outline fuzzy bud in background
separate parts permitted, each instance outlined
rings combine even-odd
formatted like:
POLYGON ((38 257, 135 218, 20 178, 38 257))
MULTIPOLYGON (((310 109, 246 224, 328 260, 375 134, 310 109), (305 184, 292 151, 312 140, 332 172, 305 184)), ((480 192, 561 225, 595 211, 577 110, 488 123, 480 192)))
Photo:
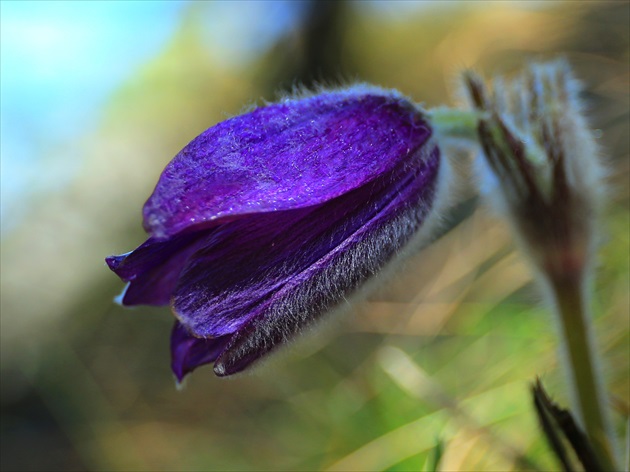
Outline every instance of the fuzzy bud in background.
POLYGON ((582 107, 577 96, 579 84, 574 79, 567 63, 561 60, 549 63, 532 64, 519 76, 511 80, 495 79, 492 96, 486 89, 480 78, 471 73, 465 75, 465 83, 471 103, 478 110, 487 113, 479 120, 478 133, 484 156, 477 160, 481 191, 495 208, 514 225, 518 239, 535 266, 545 276, 558 277, 584 271, 591 263, 596 241, 598 215, 604 187, 598 149, 582 114, 582 107))
POLYGON ((144 226, 150 238, 131 253, 106 258, 109 266, 128 286, 119 299, 123 305, 170 305, 176 319, 171 338, 172 368, 178 380, 202 364, 213 363, 216 375, 225 376, 239 372, 315 323, 323 314, 341 304, 363 284, 397 256, 431 220, 445 187, 445 167, 424 112, 397 92, 361 85, 297 98, 289 98, 217 124, 193 140, 168 165, 144 208, 144 226))
POLYGON ((565 61, 529 65, 519 76, 511 80, 495 79, 493 93, 489 92, 481 79, 473 73, 464 74, 464 84, 470 103, 478 114, 477 138, 481 146, 481 154, 476 161, 481 192, 495 209, 510 222, 516 239, 536 270, 537 279, 556 315, 563 361, 568 378, 569 389, 580 424, 592 444, 603 470, 615 470, 614 450, 605 392, 591 328, 590 298, 592 271, 598 239, 597 231, 604 192, 603 171, 592 131, 588 127, 577 95, 579 86, 565 61))

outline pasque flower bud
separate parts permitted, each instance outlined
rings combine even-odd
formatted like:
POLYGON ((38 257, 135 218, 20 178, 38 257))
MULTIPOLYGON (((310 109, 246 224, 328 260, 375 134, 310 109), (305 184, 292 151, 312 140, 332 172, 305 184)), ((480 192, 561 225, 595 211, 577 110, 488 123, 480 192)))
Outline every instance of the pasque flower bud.
POLYGON ((587 126, 578 97, 578 85, 565 61, 561 60, 549 63, 532 64, 519 76, 511 80, 495 79, 493 93, 490 94, 479 77, 469 72, 463 77, 470 101, 475 108, 483 113, 478 125, 478 134, 482 149, 482 155, 477 164, 481 190, 497 210, 511 222, 522 247, 543 276, 559 276, 583 271, 590 264, 596 240, 597 217, 603 191, 602 177, 603 172, 593 134, 587 126))
POLYGON ((590 281, 597 239, 598 218, 604 192, 603 171, 593 133, 588 128, 578 96, 578 85, 565 61, 529 65, 521 75, 510 81, 496 78, 491 95, 479 77, 469 72, 463 78, 470 102, 479 114, 477 132, 482 151, 477 161, 480 188, 490 202, 512 225, 516 239, 536 270, 539 283, 556 315, 562 355, 578 420, 586 433, 604 470, 615 470, 614 447, 606 405, 606 396, 594 347, 595 343, 590 327, 590 281))
POLYGON ((445 173, 441 156, 424 112, 397 92, 364 85, 273 103, 215 125, 190 142, 168 165, 143 209, 144 225, 150 239, 129 254, 107 257, 108 266, 129 285, 119 299, 123 305, 170 305, 177 320, 171 336, 172 369, 179 380, 200 365, 213 362, 216 375, 224 376, 239 372, 314 323, 327 311, 342 303, 409 244, 434 211, 445 173))

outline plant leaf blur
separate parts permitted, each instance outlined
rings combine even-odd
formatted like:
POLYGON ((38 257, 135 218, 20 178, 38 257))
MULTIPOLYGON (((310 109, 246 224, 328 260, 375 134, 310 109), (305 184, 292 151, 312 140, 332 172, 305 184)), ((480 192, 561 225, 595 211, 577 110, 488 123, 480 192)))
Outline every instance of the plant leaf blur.
MULTIPOLYGON (((513 70, 529 59, 564 54, 585 86, 592 128, 601 130, 601 143, 608 155, 612 192, 607 210, 594 297, 597 329, 617 432, 622 435, 629 412, 629 149, 629 4, 621 2, 440 2, 312 3, 184 2, 165 13, 174 26, 150 53, 138 54, 128 40, 129 58, 93 57, 103 68, 127 61, 130 65, 100 101, 86 95, 80 122, 59 118, 53 135, 24 108, 5 106, 6 89, 2 91, 2 136, 13 134, 19 125, 33 124, 23 138, 38 143, 30 166, 15 165, 12 148, 2 148, 2 183, 21 180, 28 191, 3 192, 3 217, 1 282, 2 470, 419 470, 432 461, 438 439, 442 445, 440 470, 519 470, 532 463, 545 470, 556 466, 539 431, 527 388, 538 374, 559 404, 569 404, 558 365, 552 318, 536 297, 527 267, 514 251, 507 228, 482 209, 452 214, 449 230, 331 329, 250 374, 226 381, 215 378, 209 367, 199 369, 182 392, 175 390, 169 368, 168 338, 172 322, 167 309, 139 308, 129 312, 111 303, 121 287, 102 262, 103 256, 130 248, 144 238, 139 213, 166 163, 193 138, 213 124, 263 98, 270 100, 293 85, 356 79, 396 89, 429 107, 457 101, 452 91, 458 71, 467 66, 492 73, 513 70)), ((68 62, 51 63, 80 98, 83 93, 68 62)), ((3 50, 20 54, 21 43, 4 41, 10 17, 5 1, 2 6, 3 50)), ((152 16, 137 15, 132 28, 138 36, 155 22, 152 16)), ((469 189, 461 189, 462 202, 472 197, 469 189)), ((27 4, 33 11, 50 2, 27 4)))

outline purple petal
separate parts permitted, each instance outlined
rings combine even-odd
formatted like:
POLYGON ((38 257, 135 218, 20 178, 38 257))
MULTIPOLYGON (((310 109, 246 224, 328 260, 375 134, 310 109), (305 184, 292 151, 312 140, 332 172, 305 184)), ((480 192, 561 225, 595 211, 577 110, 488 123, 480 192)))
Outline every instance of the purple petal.
POLYGON ((330 92, 299 100, 289 100, 257 109, 250 113, 227 120, 207 130, 185 147, 165 169, 154 192, 144 206, 144 227, 154 238, 163 239, 199 224, 254 213, 287 210, 317 205, 362 186, 394 168, 400 161, 426 141, 430 133, 419 111, 397 93, 363 86, 357 86, 344 91, 330 92))
POLYGON ((129 283, 122 297, 122 305, 129 306, 141 304, 154 305, 168 305, 180 274, 191 254, 200 247, 203 242, 209 238, 209 231, 205 232, 179 235, 167 241, 156 241, 153 237, 149 239, 135 250, 123 255, 106 257, 106 261, 111 270, 115 272, 122 280, 129 283))
POLYGON ((196 338, 190 335, 187 331, 179 322, 175 322, 171 336, 171 356, 172 360, 171 364, 172 370, 180 383, 185 375, 202 365, 214 362, 229 340, 229 337, 213 339, 206 339, 196 338))
POLYGON ((399 195, 342 243, 304 271, 295 276, 260 307, 259 312, 232 336, 227 346, 217 359, 214 369, 218 376, 231 375, 244 369, 276 347, 285 343, 306 327, 310 326, 325 312, 341 302, 367 279, 384 266, 415 234, 429 210, 435 189, 435 178, 438 168, 438 154, 436 150, 428 164, 400 190, 399 195))

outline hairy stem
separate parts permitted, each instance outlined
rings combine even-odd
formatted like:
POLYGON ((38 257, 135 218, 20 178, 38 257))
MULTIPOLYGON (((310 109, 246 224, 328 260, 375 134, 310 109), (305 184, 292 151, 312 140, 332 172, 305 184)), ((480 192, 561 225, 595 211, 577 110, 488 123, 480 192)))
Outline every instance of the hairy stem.
POLYGON ((606 405, 606 397, 603 388, 590 325, 591 319, 585 289, 585 280, 581 273, 565 274, 563 276, 551 277, 550 284, 551 291, 560 326, 560 334, 563 355, 578 418, 587 435, 604 470, 616 470, 612 444, 610 438, 610 425, 606 405))
POLYGON ((445 107, 432 108, 428 113, 431 124, 436 131, 437 135, 446 138, 458 138, 476 142, 478 139, 477 134, 478 122, 483 113, 475 110, 468 110, 445 107))

